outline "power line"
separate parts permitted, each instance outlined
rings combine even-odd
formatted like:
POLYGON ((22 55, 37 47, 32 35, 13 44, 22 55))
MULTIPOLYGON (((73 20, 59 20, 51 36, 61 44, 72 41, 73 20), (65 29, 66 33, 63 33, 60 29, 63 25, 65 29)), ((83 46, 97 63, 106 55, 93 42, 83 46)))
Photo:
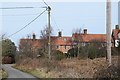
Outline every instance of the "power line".
POLYGON ((58 29, 59 29, 59 24, 58 26, 55 19, 51 14, 51 18, 52 20, 55 24, 58 29))
POLYGON ((35 13, 37 14, 21 14, 9 15, 0 15, 1 16, 25 16, 34 15, 38 15, 40 13, 35 13))
POLYGON ((4 8, 0 8, 1 9, 25 9, 36 8, 42 8, 40 7, 6 7, 4 8))
POLYGON ((47 7, 49 5, 43 0, 42 0, 47 7))
POLYGON ((33 22, 43 14, 46 10, 43 11, 43 12, 36 17, 34 17, 36 18, 31 21, 26 25, 22 28, 14 33, 8 36, 9 37, 10 37, 16 34, 25 28, 33 22))

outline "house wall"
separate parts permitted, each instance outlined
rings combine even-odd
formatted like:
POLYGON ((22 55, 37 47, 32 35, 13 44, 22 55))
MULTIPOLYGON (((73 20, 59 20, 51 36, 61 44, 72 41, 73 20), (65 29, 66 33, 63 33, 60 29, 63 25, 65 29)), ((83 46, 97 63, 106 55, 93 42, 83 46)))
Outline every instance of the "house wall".
POLYGON ((67 45, 57 45, 53 47, 52 48, 52 49, 62 51, 60 52, 67 53, 70 48, 71 50, 71 46, 67 45))

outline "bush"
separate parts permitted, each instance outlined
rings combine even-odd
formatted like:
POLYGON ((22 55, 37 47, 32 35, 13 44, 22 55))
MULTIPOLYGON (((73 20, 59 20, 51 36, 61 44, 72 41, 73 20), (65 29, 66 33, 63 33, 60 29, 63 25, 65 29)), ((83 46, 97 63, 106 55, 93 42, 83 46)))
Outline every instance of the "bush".
POLYGON ((93 59, 97 57, 98 49, 97 47, 90 45, 88 47, 88 58, 93 59))
POLYGON ((106 57, 107 52, 106 47, 104 47, 100 48, 97 52, 97 58, 104 57, 106 57))
POLYGON ((115 55, 114 56, 118 55, 118 48, 114 48, 116 47, 112 48, 111 49, 111 55, 115 55))
POLYGON ((80 49, 78 50, 80 50, 78 55, 78 59, 84 59, 88 58, 88 55, 87 46, 82 46, 84 47, 80 47, 80 49))
POLYGON ((66 55, 68 56, 66 57, 77 57, 78 53, 78 49, 76 48, 71 48, 73 49, 69 49, 66 55))
POLYGON ((57 60, 61 60, 65 58, 65 54, 62 52, 58 50, 53 50, 55 51, 52 51, 51 55, 52 59, 57 60))
POLYGON ((110 79, 111 80, 113 78, 117 78, 114 80, 119 79, 120 73, 119 75, 120 70, 118 66, 117 67, 113 65, 112 65, 107 68, 101 68, 97 70, 94 74, 93 78, 95 78, 99 80, 100 78, 102 80, 103 78, 109 80, 110 79))

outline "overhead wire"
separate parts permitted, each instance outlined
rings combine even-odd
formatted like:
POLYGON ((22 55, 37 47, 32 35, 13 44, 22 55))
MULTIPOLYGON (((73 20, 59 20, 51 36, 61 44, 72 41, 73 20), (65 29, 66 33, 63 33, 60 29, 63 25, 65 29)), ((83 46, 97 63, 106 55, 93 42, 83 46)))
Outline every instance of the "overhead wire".
POLYGON ((34 15, 38 15, 40 13, 35 13, 37 14, 19 14, 9 15, 5 14, 7 15, 0 15, 1 16, 27 16, 34 15))
POLYGON ((43 0, 42 0, 47 7, 49 7, 47 3, 43 0))
POLYGON ((59 26, 56 21, 52 14, 51 15, 51 19, 55 24, 58 29, 59 29, 59 26))
POLYGON ((3 7, 5 8, 0 8, 1 9, 25 9, 36 8, 42 8, 40 7, 3 7))
MULTIPOLYGON (((27 24, 19 30, 8 36, 7 35, 8 38, 16 34, 21 31, 28 26, 38 18, 48 9, 46 7, 46 10, 45 10, 40 14, 27 24)), ((0 8, 1 9, 23 9, 28 8, 26 9, 31 8, 37 8, 35 7, 7 7, 5 8, 0 8)), ((43 0, 44 4, 48 7, 49 7, 47 3, 43 0)), ((39 6, 38 8, 40 8, 39 6)))
POLYGON ((21 31, 28 26, 38 18, 47 10, 45 10, 40 14, 27 24, 19 30, 8 36, 6 37, 10 37, 16 34, 21 31))

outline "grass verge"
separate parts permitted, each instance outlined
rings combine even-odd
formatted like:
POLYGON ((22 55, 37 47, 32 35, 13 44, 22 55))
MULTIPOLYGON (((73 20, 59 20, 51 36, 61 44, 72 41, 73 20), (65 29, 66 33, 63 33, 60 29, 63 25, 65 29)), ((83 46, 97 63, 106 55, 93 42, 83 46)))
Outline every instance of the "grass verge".
POLYGON ((41 69, 42 70, 38 69, 26 69, 25 67, 15 66, 16 65, 12 66, 12 67, 17 69, 23 72, 24 72, 28 73, 37 78, 46 78, 51 77, 49 76, 44 72, 46 71, 44 71, 41 69))
POLYGON ((0 75, 2 79, 2 80, 6 80, 4 79, 8 78, 8 75, 6 71, 2 68, 0 71, 0 75))

